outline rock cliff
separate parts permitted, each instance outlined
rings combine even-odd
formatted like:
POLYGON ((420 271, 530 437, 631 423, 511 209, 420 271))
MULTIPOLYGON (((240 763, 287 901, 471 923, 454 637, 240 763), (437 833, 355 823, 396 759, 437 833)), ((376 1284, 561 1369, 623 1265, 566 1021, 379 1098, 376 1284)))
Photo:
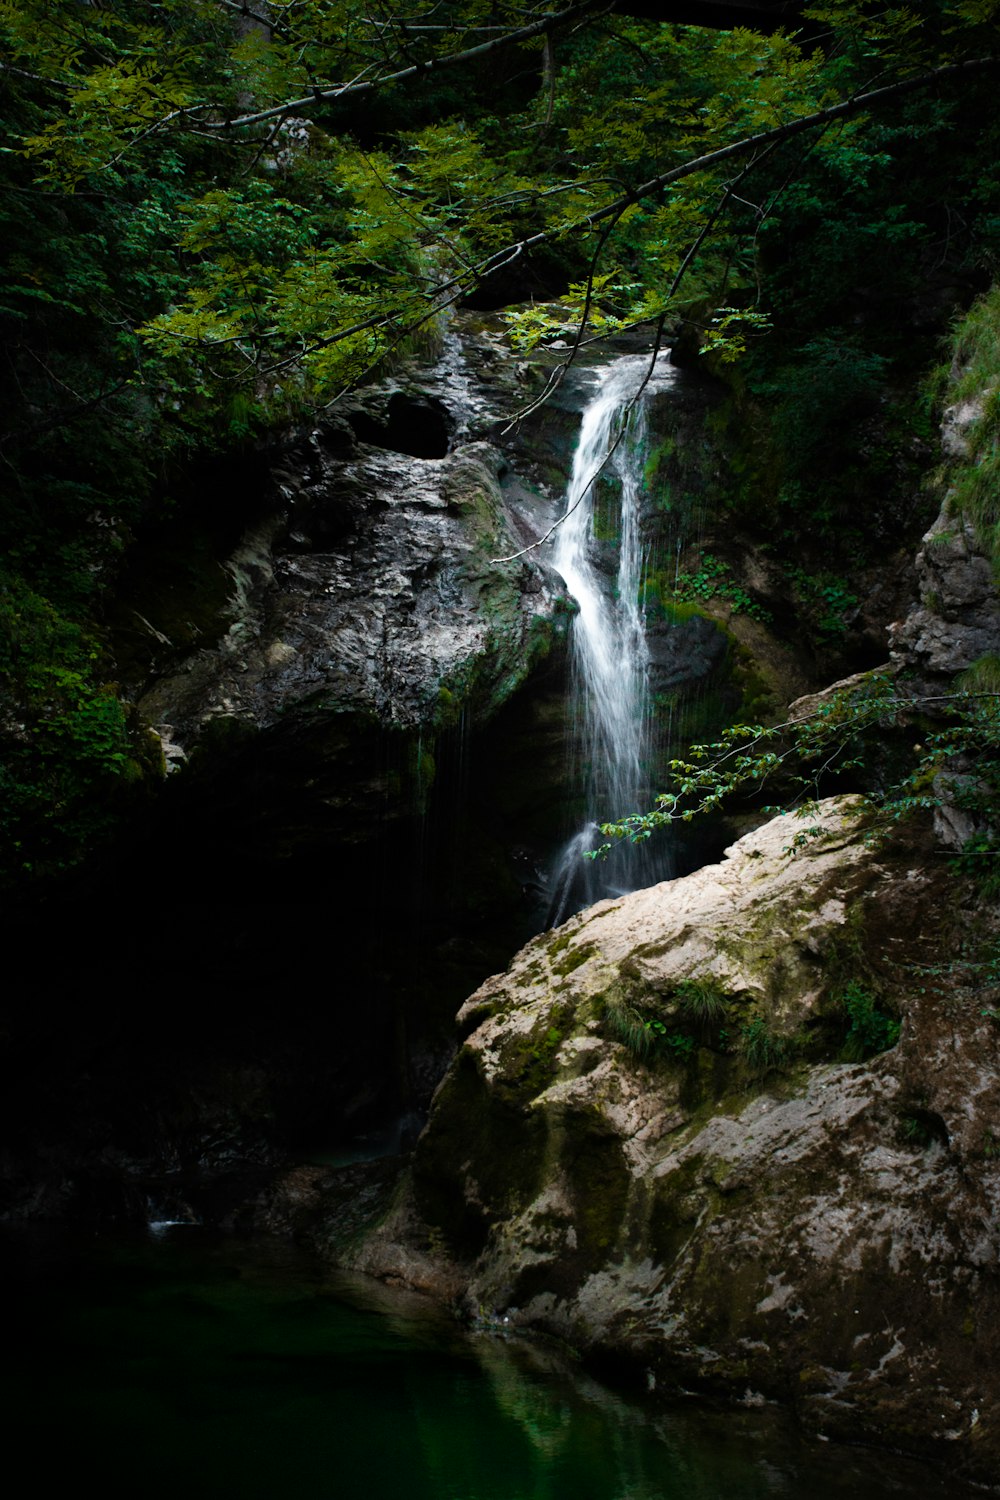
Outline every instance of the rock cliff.
MULTIPOLYGON (((540 391, 548 355, 517 362, 491 320, 461 313, 419 359, 400 364, 308 426, 277 435, 238 463, 204 461, 169 522, 136 542, 110 623, 122 685, 159 733, 172 776, 102 871, 87 873, 16 936, 32 963, 56 926, 62 940, 47 969, 54 991, 74 982, 79 960, 114 912, 116 972, 142 974, 143 1004, 126 1004, 116 983, 59 1040, 78 1088, 44 1065, 49 1046, 43 1014, 26 1018, 6 1072, 9 1119, 43 1121, 60 1145, 44 1162, 33 1143, 1 1170, 12 1212, 73 1212, 99 1177, 103 1201, 142 1205, 135 1183, 157 1175, 238 1169, 242 1141, 252 1162, 386 1127, 425 1108, 453 1050, 453 1014, 461 999, 545 921, 547 861, 580 818, 567 746, 566 629, 572 610, 563 582, 536 551, 502 563, 555 521, 595 370, 580 364, 560 384, 556 401, 510 425, 540 391)), ((695 490, 707 458, 700 435, 711 384, 669 370, 654 398, 663 472, 677 490, 695 490)), ((654 687, 674 704, 711 676, 728 679, 727 635, 695 614, 674 630, 662 622, 652 660, 654 687)), ((610 589, 618 504, 613 485, 602 492, 602 551, 610 589)), ((646 520, 652 538, 668 513, 651 493, 646 520)), ((642 336, 591 357, 598 361, 644 347, 642 336)))
MULTIPOLYGON (((911 676, 924 691, 938 691, 984 656, 1000 650, 1000 596, 997 591, 993 565, 971 520, 959 509, 953 488, 946 490, 940 513, 924 537, 916 561, 919 599, 903 621, 889 629, 894 666, 911 676)), ((966 401, 949 407, 944 414, 941 438, 945 459, 953 466, 969 459, 969 430, 982 416, 982 402, 966 401)))
MULTIPOLYGON (((143 713, 158 727, 173 758, 184 756, 219 719, 249 731, 268 730, 303 714, 310 723, 351 712, 387 728, 435 727, 448 722, 452 705, 471 705, 480 719, 489 717, 525 677, 548 641, 562 595, 561 581, 532 553, 513 565, 495 560, 522 547, 532 520, 507 504, 498 479, 508 461, 481 436, 496 424, 498 403, 511 394, 487 361, 492 347, 485 336, 450 336, 433 367, 371 389, 310 431, 293 433, 268 462, 258 518, 221 562, 229 593, 219 613, 219 635, 164 670, 154 661, 153 678, 139 697, 143 713)), ((547 517, 544 498, 525 489, 524 496, 547 517)), ((155 619, 146 624, 163 645, 170 641, 155 619)))

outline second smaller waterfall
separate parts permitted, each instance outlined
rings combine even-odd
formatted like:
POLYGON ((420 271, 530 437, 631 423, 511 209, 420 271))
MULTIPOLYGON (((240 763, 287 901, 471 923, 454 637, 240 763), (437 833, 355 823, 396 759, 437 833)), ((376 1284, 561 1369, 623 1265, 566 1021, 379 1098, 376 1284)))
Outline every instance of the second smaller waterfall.
POLYGON ((549 925, 555 925, 594 900, 647 884, 667 873, 654 871, 646 846, 616 848, 603 862, 585 860, 585 852, 602 842, 598 824, 648 807, 651 715, 647 648, 641 603, 643 559, 639 520, 646 446, 646 413, 642 398, 630 407, 649 367, 648 358, 624 357, 600 371, 598 389, 584 411, 566 501, 567 518, 557 532, 553 562, 579 607, 572 633, 571 717, 576 778, 585 795, 585 819, 563 850, 552 876, 549 925), (612 580, 598 565, 594 530, 595 490, 609 479, 621 491, 617 573, 612 580))

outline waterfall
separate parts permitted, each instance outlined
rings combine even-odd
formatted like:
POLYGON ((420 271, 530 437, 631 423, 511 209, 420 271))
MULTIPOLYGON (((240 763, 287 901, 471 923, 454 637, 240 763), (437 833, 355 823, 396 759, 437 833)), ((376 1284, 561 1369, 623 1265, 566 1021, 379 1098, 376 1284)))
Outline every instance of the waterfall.
MULTIPOLYGON (((617 847, 602 861, 585 860, 584 853, 602 842, 598 824, 649 808, 650 797, 651 704, 648 679, 648 653, 642 612, 643 552, 639 523, 646 441, 645 394, 628 410, 649 368, 649 358, 624 357, 601 370, 597 391, 584 411, 566 499, 567 518, 557 530, 553 563, 579 607, 572 626, 571 713, 575 775, 585 797, 585 820, 558 856, 550 884, 549 926, 556 925, 595 900, 651 883, 670 872, 657 866, 647 844, 617 847), (594 529, 595 493, 609 479, 621 489, 617 572, 613 579, 602 569, 594 529), (621 437, 595 484, 595 478, 620 433, 621 437)), ((657 362, 657 383, 672 375, 668 365, 657 362)))

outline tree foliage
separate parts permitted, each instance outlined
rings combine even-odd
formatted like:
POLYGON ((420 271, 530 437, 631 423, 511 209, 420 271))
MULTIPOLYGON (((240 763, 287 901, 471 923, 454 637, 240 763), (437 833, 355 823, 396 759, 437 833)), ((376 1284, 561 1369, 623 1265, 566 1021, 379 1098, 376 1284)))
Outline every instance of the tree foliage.
POLYGON ((36 0, 6 0, 0 16, 12 58, 5 82, 25 113, 15 132, 36 193, 96 195, 110 219, 136 212, 155 233, 160 272, 150 307, 133 307, 128 326, 154 364, 141 383, 164 382, 203 398, 220 381, 244 382, 265 407, 295 378, 308 398, 327 401, 483 276, 545 241, 560 246, 569 268, 586 269, 599 250, 600 285, 578 280, 568 307, 587 311, 596 331, 659 314, 692 242, 712 226, 673 301, 722 303, 757 289, 759 239, 786 200, 851 240, 853 254, 873 236, 894 244, 921 231, 903 204, 871 203, 872 180, 893 165, 890 125, 873 134, 862 97, 880 110, 917 94, 927 119, 894 125, 903 136, 951 129, 973 69, 991 70, 991 6, 960 0, 872 16, 851 4, 820 7, 810 17, 830 27, 831 46, 803 51, 790 36, 708 32, 611 17, 586 2, 554 12, 475 0, 438 6, 427 17, 400 4, 370 13, 352 0, 292 0, 261 7, 217 0, 49 7, 36 0), (855 213, 846 220, 804 165, 812 156, 855 213))
MULTIPOLYGON (((601 830, 608 840, 645 841, 660 828, 720 810, 733 800, 762 802, 769 789, 781 804, 766 811, 798 809, 804 825, 785 851, 791 856, 817 832, 807 822, 817 799, 833 786, 857 791, 868 810, 873 833, 909 816, 947 803, 966 812, 977 826, 965 849, 966 865, 987 884, 992 881, 1000 816, 1000 690, 976 680, 952 693, 930 694, 886 673, 872 673, 862 684, 846 686, 800 715, 775 725, 733 724, 715 742, 691 746, 688 757, 670 761, 670 784, 650 811, 605 824, 601 830)), ((587 856, 600 859, 611 847, 609 841, 587 856)))
MULTIPOLYGON (((913 349, 899 334, 900 310, 929 279, 981 289, 1000 257, 1000 153, 994 111, 997 0, 930 0, 877 13, 851 0, 811 8, 812 42, 637 21, 593 0, 547 6, 503 0, 442 0, 432 7, 336 0, 0 0, 0 92, 5 120, 0 389, 8 422, 0 453, 0 525, 9 601, 26 590, 67 627, 92 633, 104 593, 137 527, 170 506, 190 455, 237 445, 276 422, 323 405, 405 352, 459 300, 506 308, 515 348, 570 334, 571 343, 656 317, 721 366, 738 358, 733 390, 762 413, 760 452, 746 459, 754 491, 771 506, 775 530, 851 529, 833 480, 810 495, 807 472, 840 472, 829 453, 847 419, 860 431, 913 349)), ((28 689, 9 669, 1 687, 15 707, 28 689)), ((102 694, 100 650, 84 671, 92 694, 102 694)), ((100 755, 125 753, 113 735, 100 755)))

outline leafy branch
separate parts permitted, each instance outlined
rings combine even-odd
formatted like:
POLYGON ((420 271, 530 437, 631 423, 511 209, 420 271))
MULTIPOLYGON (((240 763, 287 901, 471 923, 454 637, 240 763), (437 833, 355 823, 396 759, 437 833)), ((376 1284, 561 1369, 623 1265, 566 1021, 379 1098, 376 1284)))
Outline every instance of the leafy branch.
MULTIPOLYGON (((942 724, 914 748, 917 758, 912 770, 890 787, 860 794, 883 818, 895 820, 914 810, 936 806, 944 799, 935 779, 959 756, 972 756, 981 762, 996 757, 1000 734, 1000 693, 963 691, 936 695, 901 692, 890 675, 876 674, 861 689, 842 690, 810 712, 775 725, 734 724, 716 742, 691 746, 688 759, 670 760, 670 789, 658 795, 654 809, 601 826, 605 838, 640 843, 661 827, 716 812, 734 794, 759 794, 767 784, 780 781, 785 809, 816 798, 823 778, 833 773, 861 772, 865 764, 865 737, 875 731, 901 727, 927 715, 942 724)), ((988 818, 996 814, 994 791, 985 777, 980 785, 965 789, 981 815, 988 818)), ((612 846, 606 843, 586 857, 602 858, 612 846)))
MULTIPOLYGON (((707 220, 691 245, 661 306, 671 300, 733 189, 776 147, 810 130, 825 130, 833 121, 846 119, 906 94, 929 88, 940 82, 1000 67, 1000 57, 990 56, 946 65, 861 94, 693 157, 584 214, 545 227, 477 258, 468 260, 441 280, 404 300, 402 307, 390 297, 388 309, 299 343, 294 356, 263 372, 267 374, 347 341, 363 329, 385 331, 395 343, 426 321, 429 314, 472 292, 481 282, 540 248, 571 236, 601 230, 588 277, 583 324, 591 303, 593 278, 610 232, 626 212, 644 200, 657 196, 668 186, 709 171, 723 163, 749 154, 753 159, 730 186, 724 187, 722 203, 709 213, 707 220), (419 313, 407 312, 405 301, 422 304, 419 313)), ((549 396, 583 340, 580 326, 568 359, 545 389, 549 396)), ((148 337, 170 329, 169 315, 156 320, 146 331, 148 337)))

